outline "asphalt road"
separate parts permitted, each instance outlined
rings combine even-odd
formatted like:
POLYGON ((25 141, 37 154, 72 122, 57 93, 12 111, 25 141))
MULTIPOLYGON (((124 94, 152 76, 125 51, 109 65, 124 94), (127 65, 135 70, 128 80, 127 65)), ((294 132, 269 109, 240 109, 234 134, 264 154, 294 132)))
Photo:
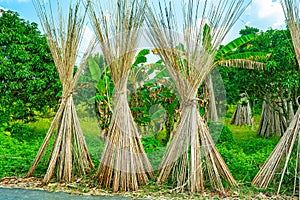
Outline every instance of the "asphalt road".
POLYGON ((51 192, 36 190, 17 189, 11 188, 0 188, 0 200, 97 200, 101 199, 112 200, 123 200, 128 199, 130 198, 121 197, 101 196, 91 196, 71 195, 67 193, 61 192, 51 192))

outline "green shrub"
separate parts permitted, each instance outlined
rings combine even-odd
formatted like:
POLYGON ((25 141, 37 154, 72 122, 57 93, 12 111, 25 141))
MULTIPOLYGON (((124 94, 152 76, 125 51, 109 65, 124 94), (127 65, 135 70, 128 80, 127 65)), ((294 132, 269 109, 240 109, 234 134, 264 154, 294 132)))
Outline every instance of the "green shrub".
POLYGON ((213 139, 213 140, 215 143, 232 142, 234 141, 232 132, 230 130, 227 126, 223 125, 223 123, 215 122, 209 122, 209 130, 213 139))
POLYGON ((262 138, 256 137, 258 138, 252 138, 248 140, 244 140, 238 143, 236 142, 229 142, 227 141, 217 144, 217 147, 224 160, 229 168, 235 179, 245 181, 243 182, 250 183, 261 167, 269 156, 273 150, 279 138, 269 139, 262 138))
POLYGON ((146 153, 152 152, 158 150, 160 148, 160 144, 159 140, 158 140, 154 137, 143 137, 142 139, 142 143, 146 153))
POLYGON ((162 146, 159 140, 157 139, 153 136, 154 137, 144 137, 142 138, 142 142, 144 149, 147 154, 147 156, 152 166, 154 171, 156 171, 159 167, 162 160, 162 158, 165 152, 165 147, 160 147, 162 146))
POLYGON ((6 128, 6 131, 10 132, 12 137, 20 141, 28 141, 34 139, 35 139, 32 129, 26 124, 14 124, 6 128))
POLYGON ((245 154, 242 150, 242 149, 235 145, 225 142, 227 143, 218 144, 217 146, 219 151, 228 167, 230 171, 233 175, 236 180, 243 180, 249 183, 258 171, 259 168, 255 167, 252 162, 253 160, 251 156, 245 154))
POLYGON ((257 138, 253 138, 246 140, 239 144, 240 146, 246 154, 251 154, 255 153, 259 151, 263 151, 265 153, 272 153, 269 151, 272 151, 275 146, 278 142, 279 138, 276 137, 272 138, 260 138, 258 135, 257 138))

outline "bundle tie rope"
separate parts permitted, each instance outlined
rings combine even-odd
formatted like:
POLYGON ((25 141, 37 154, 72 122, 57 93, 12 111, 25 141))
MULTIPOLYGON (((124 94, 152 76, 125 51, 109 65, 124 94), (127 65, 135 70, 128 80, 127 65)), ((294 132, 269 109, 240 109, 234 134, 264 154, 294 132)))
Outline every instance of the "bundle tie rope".
POLYGON ((65 101, 72 95, 74 95, 72 94, 76 91, 70 91, 72 92, 68 92, 67 95, 63 95, 60 97, 60 101, 66 100, 65 101))
POLYGON ((193 99, 189 99, 183 102, 183 105, 187 107, 191 106, 195 106, 198 107, 198 102, 201 100, 198 98, 191 98, 193 99))

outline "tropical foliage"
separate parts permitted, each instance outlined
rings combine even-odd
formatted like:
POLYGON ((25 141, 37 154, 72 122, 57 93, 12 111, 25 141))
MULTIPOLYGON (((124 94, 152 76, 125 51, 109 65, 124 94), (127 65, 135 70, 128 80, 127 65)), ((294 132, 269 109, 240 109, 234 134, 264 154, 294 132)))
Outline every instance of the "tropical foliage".
MULTIPOLYGON (((143 1, 118 0, 110 15, 106 15, 106 3, 97 2, 87 10, 91 1, 81 5, 80 0, 70 3, 68 17, 61 11, 57 17, 51 6, 60 8, 60 4, 52 5, 35 0, 35 4, 46 36, 40 33, 35 23, 26 22, 13 12, 0 10, 0 110, 0 179, 0 185, 7 180, 6 176, 25 176, 41 176, 44 184, 54 181, 66 182, 67 187, 77 188, 69 182, 83 183, 87 190, 106 187, 116 191, 122 190, 127 191, 148 188, 154 189, 163 188, 170 193, 181 191, 191 193, 212 190, 221 197, 232 195, 227 188, 238 183, 243 188, 251 188, 250 183, 267 191, 294 195, 299 193, 299 103, 296 99, 299 94, 299 37, 299 0, 281 0, 288 27, 286 29, 261 31, 253 27, 246 27, 239 32, 241 36, 225 45, 220 44, 230 26, 221 26, 233 24, 243 10, 242 1, 221 1, 221 5, 215 7, 205 4, 203 13, 215 17, 211 20, 225 29, 217 29, 204 18, 199 21, 198 9, 203 8, 193 1, 184 3, 184 35, 182 42, 170 31, 178 28, 172 4, 159 3, 158 9, 150 9, 146 12, 147 4, 143 1), (225 121, 225 126, 217 120, 211 122, 207 116, 208 92, 209 75, 216 66, 220 71, 227 94, 227 114, 218 119, 225 121), (82 58, 78 52, 85 24, 84 19, 89 14, 102 50, 91 56, 94 42, 82 58), (253 106, 252 127, 230 124, 230 119, 237 103, 247 104, 247 113, 251 113, 249 102, 253 106), (143 26, 145 19, 150 40, 156 48, 136 50, 140 35, 137 30, 143 26), (153 62, 148 59, 152 52, 159 56, 161 60, 153 62), (250 96, 243 102, 239 102, 241 92, 250 96), (222 18, 224 13, 232 13, 233 19, 222 18), (88 173, 93 170, 94 162, 98 168, 96 175, 88 173), (227 8, 229 12, 223 12, 222 8, 227 8), (88 131, 81 129, 82 124, 88 131), (198 25, 199 29, 190 28, 198 25)), ((213 80, 217 98, 221 96, 222 84, 213 80)))
POLYGON ((22 122, 34 121, 36 116, 45 116, 52 114, 50 109, 57 109, 56 105, 60 95, 61 86, 59 82, 59 77, 57 72, 48 46, 45 38, 38 29, 38 24, 28 22, 20 18, 16 12, 0 10, 1 15, 0 20, 0 91, 1 95, 0 100, 0 128, 0 132, 8 128, 10 132, 13 128, 12 125, 18 120, 22 122))

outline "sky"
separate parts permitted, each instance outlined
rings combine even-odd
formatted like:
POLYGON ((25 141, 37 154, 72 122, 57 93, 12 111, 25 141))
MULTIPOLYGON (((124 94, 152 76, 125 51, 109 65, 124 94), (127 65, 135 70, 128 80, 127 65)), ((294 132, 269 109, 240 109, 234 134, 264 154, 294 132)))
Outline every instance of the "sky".
MULTIPOLYGON (((282 10, 279 0, 253 0, 251 4, 240 18, 235 25, 228 34, 224 42, 225 44, 239 36, 239 30, 243 29, 245 26, 249 26, 257 28, 264 31, 270 28, 277 29, 281 29, 285 28, 284 20, 284 16, 282 10)), ((19 13, 20 17, 31 22, 35 22, 40 23, 36 13, 33 5, 32 0, 0 0, 0 8, 2 8, 15 11, 19 13)))

